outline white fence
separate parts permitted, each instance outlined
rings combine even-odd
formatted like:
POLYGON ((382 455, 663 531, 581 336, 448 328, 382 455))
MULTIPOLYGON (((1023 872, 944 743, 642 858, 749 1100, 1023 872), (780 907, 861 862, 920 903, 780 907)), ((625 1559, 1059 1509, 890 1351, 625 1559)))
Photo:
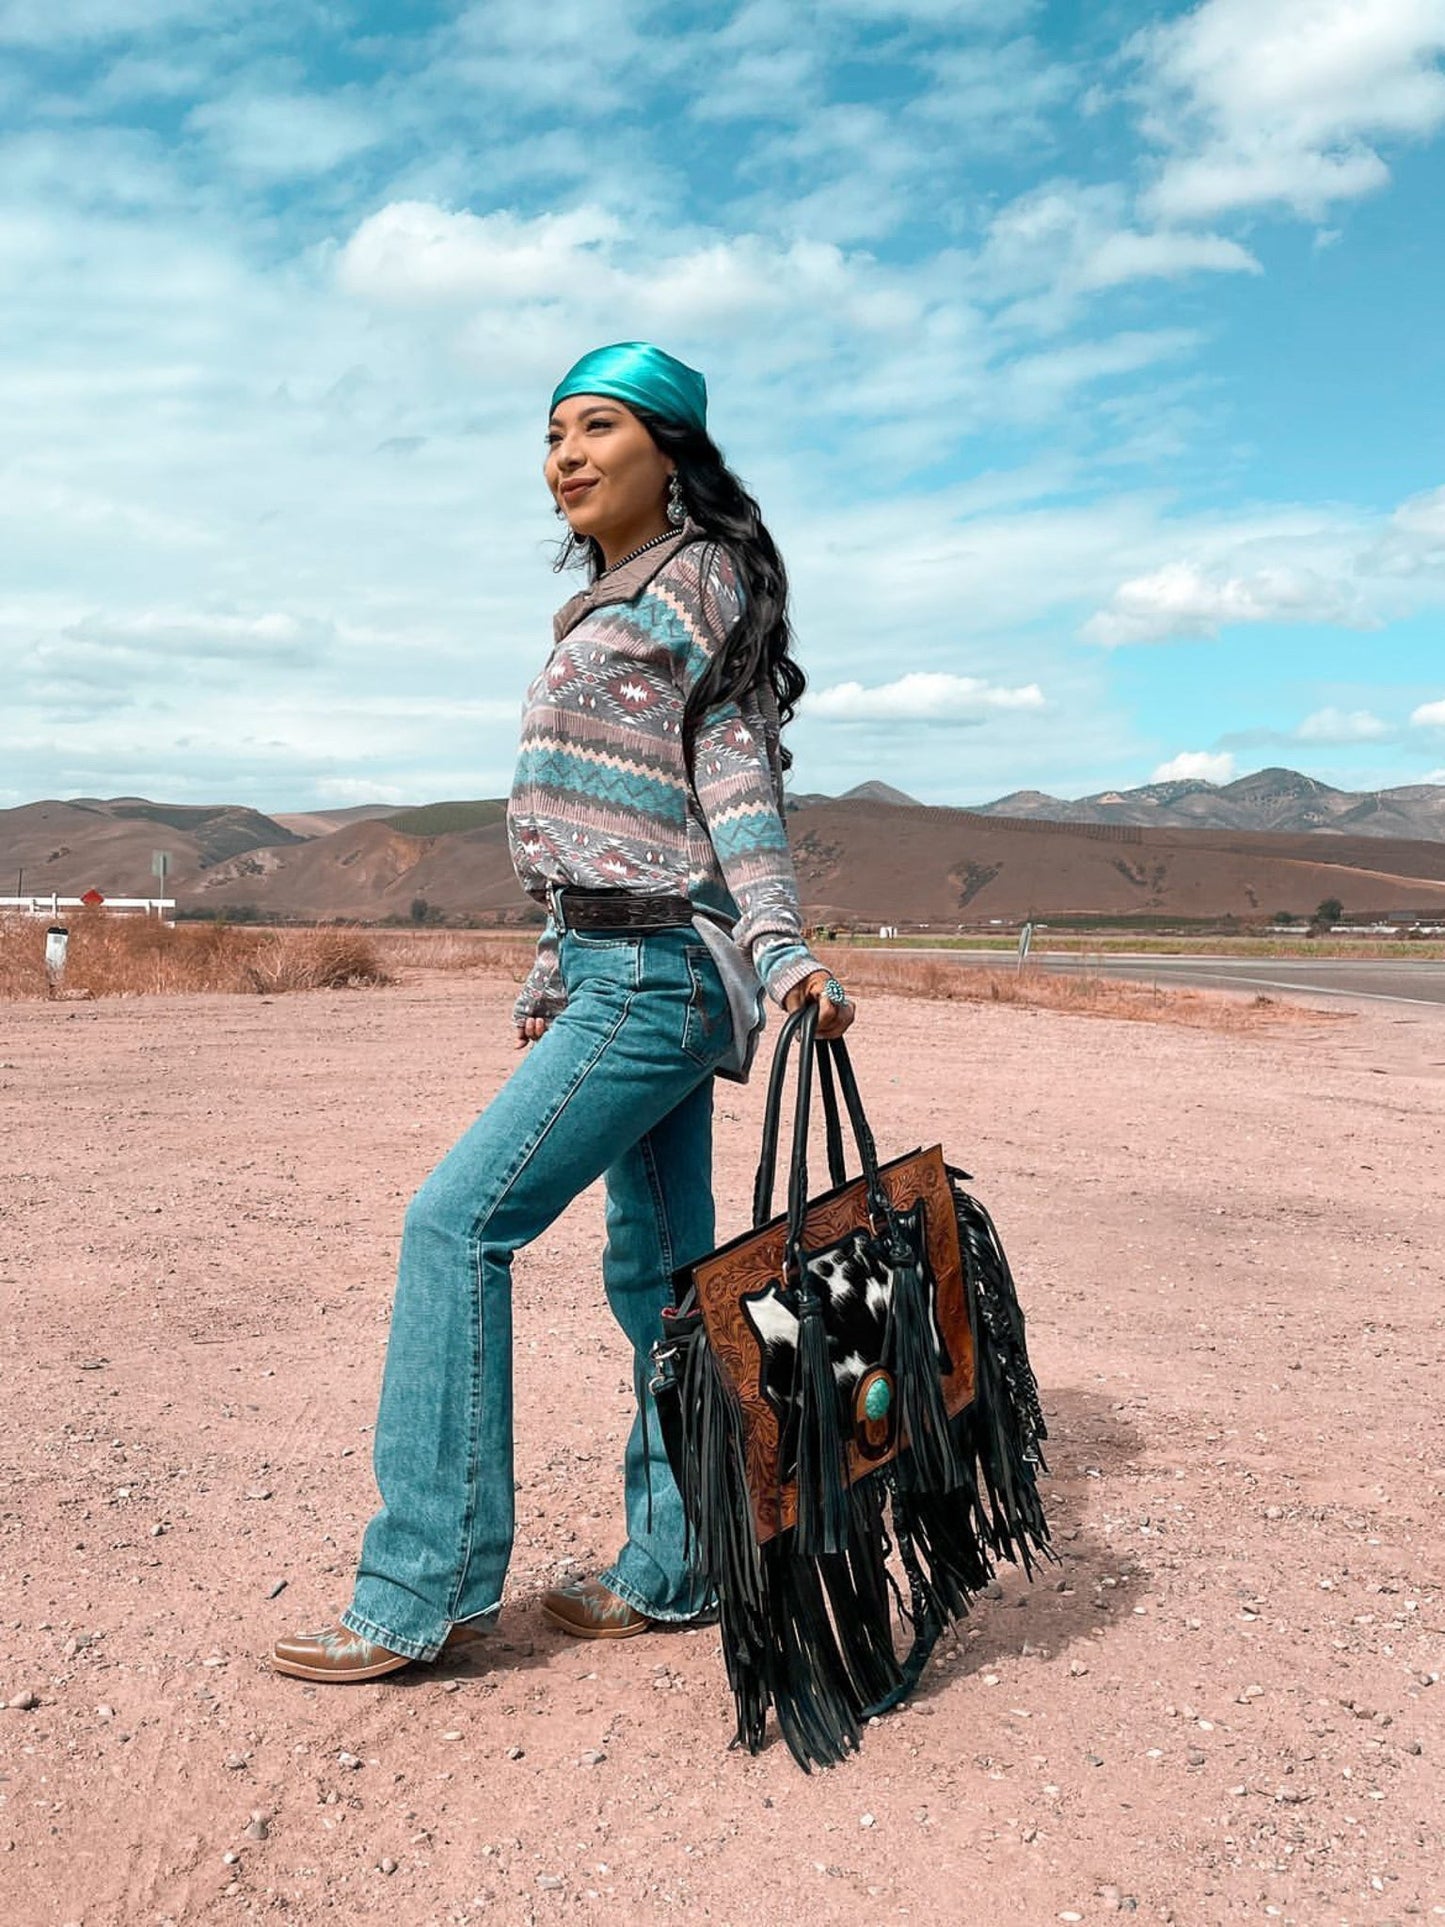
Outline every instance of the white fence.
MULTIPOLYGON (((89 908, 82 897, 42 894, 34 895, 0 896, 0 914, 10 913, 55 919, 62 911, 89 908)), ((155 915, 161 920, 169 919, 176 907, 176 900, 171 898, 105 897, 100 907, 110 910, 155 915)))

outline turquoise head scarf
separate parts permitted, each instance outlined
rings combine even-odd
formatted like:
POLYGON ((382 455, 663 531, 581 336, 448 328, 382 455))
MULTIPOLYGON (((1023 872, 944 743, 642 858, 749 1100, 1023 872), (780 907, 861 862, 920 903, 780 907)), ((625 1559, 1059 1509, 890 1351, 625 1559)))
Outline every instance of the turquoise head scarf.
POLYGON ((702 431, 706 429, 707 391, 704 376, 654 345, 630 341, 596 349, 583 356, 568 372, 552 394, 551 406, 579 393, 609 396, 652 413, 664 420, 702 431))

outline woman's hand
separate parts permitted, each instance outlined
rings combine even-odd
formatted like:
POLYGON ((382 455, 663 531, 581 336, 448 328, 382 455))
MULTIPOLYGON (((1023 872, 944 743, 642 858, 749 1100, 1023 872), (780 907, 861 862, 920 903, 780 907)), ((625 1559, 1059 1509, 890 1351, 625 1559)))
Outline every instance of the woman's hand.
POLYGON ((784 1009, 790 1014, 796 1012, 806 1002, 812 1001, 818 1005, 817 1037, 826 1039, 840 1037, 853 1023, 856 1013, 855 1006, 843 993, 842 987, 828 970, 817 970, 793 987, 784 998, 784 1009))
POLYGON ((550 1021, 546 1016, 534 1015, 517 1021, 517 1049, 524 1049, 529 1045, 542 1037, 550 1021))

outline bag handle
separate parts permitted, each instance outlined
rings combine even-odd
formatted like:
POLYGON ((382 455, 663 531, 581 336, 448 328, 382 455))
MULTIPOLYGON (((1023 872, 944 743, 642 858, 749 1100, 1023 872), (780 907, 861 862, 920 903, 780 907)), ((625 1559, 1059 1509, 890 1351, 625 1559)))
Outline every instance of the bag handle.
MULTIPOLYGON (((773 1055, 765 1101, 760 1152, 753 1193, 753 1229, 758 1229, 774 1215, 772 1205, 781 1123, 783 1092, 789 1050, 800 1039, 802 1014, 809 1007, 805 1005, 786 1019, 773 1055)), ((825 1052, 818 1060, 826 1131, 828 1167, 832 1184, 837 1188, 848 1181, 838 1103, 831 1064, 825 1052)))
POLYGON ((847 1047, 841 1039, 816 1039, 817 1004, 809 1000, 786 1020, 775 1049, 765 1104, 761 1151, 754 1189, 753 1220, 755 1229, 770 1221, 788 1055, 795 1041, 799 1046, 798 1083, 789 1167, 789 1250, 800 1242, 807 1203, 807 1148, 813 1065, 817 1062, 824 1114, 829 1174, 835 1189, 848 1181, 837 1092, 840 1086, 866 1182, 871 1215, 877 1222, 890 1223, 891 1213, 879 1179, 876 1144, 865 1114, 847 1047))

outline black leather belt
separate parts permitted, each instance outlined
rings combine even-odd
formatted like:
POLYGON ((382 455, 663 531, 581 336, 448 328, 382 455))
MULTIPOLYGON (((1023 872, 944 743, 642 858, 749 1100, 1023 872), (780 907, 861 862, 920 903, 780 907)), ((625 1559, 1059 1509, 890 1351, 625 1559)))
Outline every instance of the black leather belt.
POLYGON ((559 929, 588 933, 611 931, 644 932, 691 925, 695 908, 686 896, 645 894, 623 891, 591 891, 567 888, 550 892, 550 899, 559 929))

